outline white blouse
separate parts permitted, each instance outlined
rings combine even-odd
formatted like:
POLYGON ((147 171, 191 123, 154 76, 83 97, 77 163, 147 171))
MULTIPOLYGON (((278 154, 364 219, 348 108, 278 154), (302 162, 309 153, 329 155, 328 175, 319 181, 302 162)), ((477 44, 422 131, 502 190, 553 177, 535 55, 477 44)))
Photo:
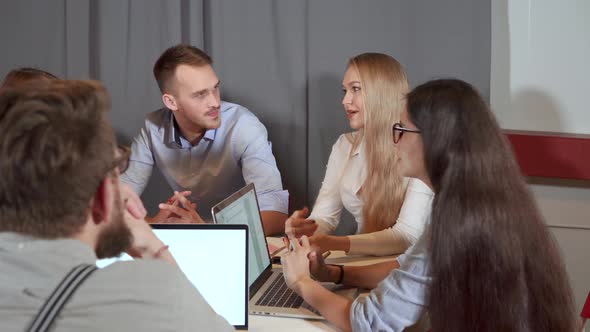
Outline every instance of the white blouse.
POLYGON ((341 211, 343 207, 353 215, 357 224, 357 235, 350 235, 350 249, 348 254, 387 255, 404 252, 409 246, 416 242, 422 233, 427 219, 430 214, 432 201, 434 194, 427 185, 417 179, 409 179, 405 197, 397 222, 390 228, 372 233, 358 234, 363 227, 363 202, 359 195, 359 191, 366 178, 366 160, 362 143, 351 154, 352 144, 347 136, 352 138, 350 134, 342 134, 333 146, 329 159, 324 180, 313 209, 309 218, 315 220, 318 225, 318 232, 329 234, 333 232, 340 222, 341 211))
POLYGON ((309 218, 315 220, 318 225, 318 232, 331 234, 336 228, 340 222, 341 212, 343 207, 351 213, 358 225, 357 231, 362 229, 363 221, 362 211, 363 203, 357 194, 361 187, 366 177, 366 163, 364 155, 364 149, 361 143, 351 155, 352 144, 348 137, 352 138, 352 134, 343 134, 338 139, 332 148, 323 182, 314 206, 309 218))

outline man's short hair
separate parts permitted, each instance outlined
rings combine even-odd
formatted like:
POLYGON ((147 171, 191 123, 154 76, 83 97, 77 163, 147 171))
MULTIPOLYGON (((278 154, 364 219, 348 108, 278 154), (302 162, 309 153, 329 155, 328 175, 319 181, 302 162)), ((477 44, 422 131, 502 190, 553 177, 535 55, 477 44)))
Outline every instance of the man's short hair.
POLYGON ((5 89, 17 86, 24 83, 28 83, 33 81, 44 80, 54 80, 59 78, 46 71, 40 69, 28 67, 23 67, 17 69, 11 70, 5 77, 0 88, 1 89, 5 89))
POLYGON ((198 67, 212 64, 212 59, 203 51, 193 46, 185 44, 180 44, 169 48, 159 57, 154 66, 153 71, 155 78, 162 93, 170 90, 170 82, 174 75, 177 67, 183 64, 198 67))
POLYGON ((99 82, 56 80, 42 84, 24 86, 7 90, 0 95, 0 232, 12 231, 43 238, 68 237, 80 231, 85 223, 89 212, 90 203, 102 181, 113 167, 115 138, 112 129, 106 118, 106 113, 110 108, 110 101, 105 89, 99 82))

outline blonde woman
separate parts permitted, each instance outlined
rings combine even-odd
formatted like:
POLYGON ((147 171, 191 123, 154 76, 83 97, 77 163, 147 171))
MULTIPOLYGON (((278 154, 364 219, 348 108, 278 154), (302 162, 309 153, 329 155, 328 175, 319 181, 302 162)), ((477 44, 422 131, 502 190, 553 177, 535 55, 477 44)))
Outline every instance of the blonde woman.
POLYGON ((307 209, 295 212, 286 222, 286 233, 291 236, 313 235, 309 241, 320 251, 343 250, 350 254, 387 255, 402 252, 417 240, 423 229, 425 211, 421 208, 431 199, 431 191, 418 179, 406 180, 396 172, 397 154, 391 147, 391 125, 399 121, 400 113, 405 107, 405 95, 408 91, 407 78, 399 62, 390 56, 379 53, 365 53, 352 58, 349 62, 342 81, 344 96, 342 102, 351 127, 354 132, 341 135, 334 145, 329 160, 324 180, 311 215, 306 219, 307 209), (335 236, 331 235, 339 223, 343 207, 353 215, 357 224, 357 234, 349 236, 335 236), (403 208, 404 194, 408 196, 403 208))

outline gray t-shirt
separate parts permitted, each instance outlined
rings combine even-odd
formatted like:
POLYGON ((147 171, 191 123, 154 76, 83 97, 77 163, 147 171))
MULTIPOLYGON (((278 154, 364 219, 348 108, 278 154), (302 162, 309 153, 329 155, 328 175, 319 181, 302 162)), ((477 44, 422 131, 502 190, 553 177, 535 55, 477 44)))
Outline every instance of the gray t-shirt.
POLYGON ((406 328, 415 325, 425 312, 428 291, 431 281, 429 270, 429 257, 427 251, 427 236, 430 220, 428 220, 426 230, 414 245, 409 248, 404 254, 398 257, 400 268, 393 270, 368 296, 357 298, 353 303, 351 309, 351 323, 353 331, 402 331, 406 328))
MULTIPOLYGON (((213 311, 200 294, 177 267, 159 260, 144 259, 127 262, 118 262, 94 272, 76 291, 53 325, 60 331, 234 331, 233 327, 213 311)), ((28 325, 55 287, 74 266, 84 263, 94 264, 96 260, 95 254, 89 246, 75 239, 41 240, 13 233, 0 233, 0 331, 23 331, 28 325)))

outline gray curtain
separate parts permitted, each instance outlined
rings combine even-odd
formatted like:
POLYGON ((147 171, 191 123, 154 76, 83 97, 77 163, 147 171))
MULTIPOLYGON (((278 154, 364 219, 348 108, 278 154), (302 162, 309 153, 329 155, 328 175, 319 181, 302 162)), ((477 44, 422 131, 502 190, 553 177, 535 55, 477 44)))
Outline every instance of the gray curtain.
MULTIPOLYGON (((407 1, 381 0, 364 1, 338 0, 213 0, 20 0, 0 2, 0 46, 0 76, 19 66, 33 66, 45 69, 65 78, 91 78, 101 80, 109 89, 113 102, 112 121, 120 140, 128 143, 138 132, 146 113, 161 107, 160 96, 151 72, 152 65, 165 48, 181 42, 190 43, 207 51, 214 58, 214 66, 222 82, 222 98, 243 105, 255 113, 267 127, 285 187, 291 192, 291 207, 312 206, 322 181, 331 146, 340 134, 350 130, 341 105, 341 79, 348 58, 362 52, 385 52, 397 58, 406 69, 412 86, 432 78, 452 76, 464 79, 477 86, 485 96, 489 97, 490 55, 490 0, 407 1)), ((170 190, 156 170, 143 198, 152 213, 157 204, 169 196, 170 190)), ((350 232, 348 224, 340 232, 350 232)))

